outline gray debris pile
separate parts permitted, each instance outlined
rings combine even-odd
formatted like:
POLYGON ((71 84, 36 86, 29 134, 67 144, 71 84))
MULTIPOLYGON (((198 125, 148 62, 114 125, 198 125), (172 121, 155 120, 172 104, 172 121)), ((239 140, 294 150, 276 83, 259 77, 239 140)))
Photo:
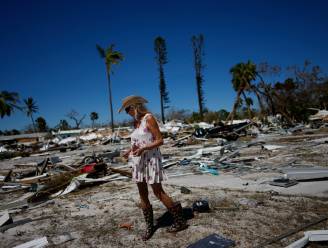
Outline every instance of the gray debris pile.
MULTIPOLYGON (((327 197, 328 177, 328 129, 323 125, 318 126, 300 124, 293 127, 284 127, 278 117, 268 118, 268 124, 244 120, 227 125, 223 123, 212 124, 200 123, 193 125, 183 123, 179 121, 171 121, 160 127, 165 142, 161 149, 163 156, 163 165, 169 180, 168 184, 179 186, 184 194, 191 195, 193 191, 187 188, 197 186, 236 189, 257 192, 261 191, 276 195, 294 195, 327 197)), ((53 214, 23 218, 19 218, 20 214, 36 209, 43 209, 50 205, 56 204, 57 199, 62 199, 87 188, 96 188, 95 185, 120 181, 130 182, 131 173, 126 160, 120 156, 121 152, 129 147, 131 128, 120 128, 114 134, 105 129, 61 131, 53 134, 50 138, 44 135, 25 137, 9 137, 0 139, 0 200, 0 228, 2 232, 30 222, 41 223, 45 220, 54 218, 53 214)), ((50 244, 58 244, 79 238, 70 233, 47 237, 39 237, 30 241, 33 246, 43 247, 50 244)), ((244 202, 253 202, 246 198, 242 198, 237 201, 239 205, 244 202)), ((89 204, 79 203, 79 209, 89 208, 89 204)))

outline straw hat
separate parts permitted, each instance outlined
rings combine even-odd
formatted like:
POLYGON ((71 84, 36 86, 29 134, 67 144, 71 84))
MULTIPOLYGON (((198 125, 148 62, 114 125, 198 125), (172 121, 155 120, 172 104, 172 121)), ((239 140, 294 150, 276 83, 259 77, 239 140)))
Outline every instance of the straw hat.
POLYGON ((119 113, 126 108, 132 105, 138 104, 142 104, 147 103, 149 102, 144 98, 140 96, 136 96, 132 95, 127 97, 122 100, 122 105, 120 109, 118 111, 119 113))

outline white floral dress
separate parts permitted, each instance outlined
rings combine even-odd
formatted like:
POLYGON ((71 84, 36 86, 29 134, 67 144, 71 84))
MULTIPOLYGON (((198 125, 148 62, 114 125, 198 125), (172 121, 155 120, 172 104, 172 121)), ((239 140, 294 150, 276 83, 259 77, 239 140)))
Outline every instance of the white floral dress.
MULTIPOLYGON (((137 157, 130 154, 129 159, 129 163, 132 167, 132 179, 136 182, 145 182, 149 184, 159 183, 167 178, 164 172, 162 165, 162 156, 159 148, 155 148, 150 150, 145 150, 141 156, 137 157)), ((148 130, 147 125, 147 118, 151 116, 148 112, 142 119, 140 125, 132 132, 131 137, 131 147, 133 150, 144 147, 154 142, 154 138, 150 131, 148 130)))

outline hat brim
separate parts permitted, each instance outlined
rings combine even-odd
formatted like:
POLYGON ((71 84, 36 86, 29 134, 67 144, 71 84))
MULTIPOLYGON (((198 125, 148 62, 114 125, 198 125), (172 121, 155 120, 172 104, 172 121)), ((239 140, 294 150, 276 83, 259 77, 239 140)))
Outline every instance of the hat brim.
POLYGON ((123 100, 123 101, 122 105, 118 111, 118 113, 121 113, 123 110, 124 109, 135 104, 144 104, 149 102, 144 98, 140 96, 129 96, 127 97, 123 100))

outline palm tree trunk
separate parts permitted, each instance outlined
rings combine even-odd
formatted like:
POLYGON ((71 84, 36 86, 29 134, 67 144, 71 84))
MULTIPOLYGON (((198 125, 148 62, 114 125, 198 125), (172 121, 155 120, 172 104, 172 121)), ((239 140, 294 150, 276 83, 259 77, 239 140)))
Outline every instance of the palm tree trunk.
POLYGON ((200 77, 197 73, 196 77, 197 87, 198 100, 199 108, 200 118, 202 122, 203 120, 203 108, 202 95, 201 86, 202 82, 201 75, 200 77))
POLYGON ((109 92, 109 99, 110 111, 111 123, 111 127, 113 133, 114 131, 114 124, 113 113, 112 98, 111 83, 110 76, 110 72, 108 69, 107 71, 108 86, 109 92))
POLYGON ((163 96, 161 96, 161 116, 163 124, 165 124, 164 109, 163 96))
POLYGON ((33 115, 31 113, 31 118, 34 131, 35 132, 36 132, 35 123, 33 117, 33 115))
POLYGON ((248 114, 250 119, 252 119, 252 115, 250 107, 250 105, 247 101, 247 98, 244 91, 242 91, 243 96, 246 103, 247 107, 248 114))
POLYGON ((243 90, 241 89, 239 89, 237 93, 236 99, 234 105, 233 104, 233 109, 229 114, 226 120, 226 123, 230 122, 228 121, 231 120, 231 124, 232 123, 235 113, 239 103, 240 96, 243 90))
POLYGON ((160 89, 161 105, 161 116, 163 124, 165 124, 165 120, 164 107, 164 98, 163 94, 165 94, 165 92, 162 92, 162 83, 164 83, 164 73, 162 65, 161 64, 159 69, 160 71, 160 89))
POLYGON ((253 91, 255 94, 257 98, 259 104, 260 110, 260 119, 262 119, 262 118, 266 111, 265 111, 263 103, 258 91, 257 91, 256 87, 253 87, 253 91))

